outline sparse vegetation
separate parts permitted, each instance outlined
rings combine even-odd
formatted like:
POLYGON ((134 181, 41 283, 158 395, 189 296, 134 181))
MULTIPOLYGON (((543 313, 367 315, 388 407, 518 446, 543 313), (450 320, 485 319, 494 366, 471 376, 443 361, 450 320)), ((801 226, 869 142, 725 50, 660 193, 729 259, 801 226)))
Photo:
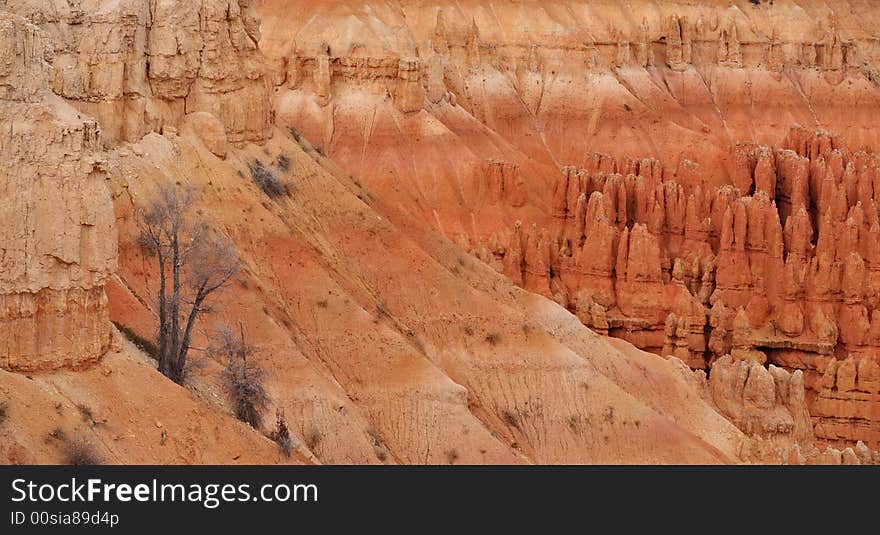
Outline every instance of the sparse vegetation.
POLYGON ((516 429, 520 429, 520 424, 519 420, 515 414, 509 410, 505 409, 501 411, 501 415, 502 419, 507 425, 516 429))
POLYGON ((387 452, 385 451, 385 447, 381 437, 378 432, 378 431, 371 427, 367 429, 367 433, 371 440, 376 455, 379 460, 383 462, 387 460, 387 452))
POLYGON ((608 406, 605 410, 603 415, 606 421, 610 423, 613 423, 615 419, 615 411, 613 406, 608 406))
POLYGON ((206 221, 190 215, 194 202, 194 194, 190 188, 179 188, 170 183, 160 186, 157 198, 138 217, 141 228, 140 244, 145 251, 156 258, 158 265, 159 284, 157 302, 159 319, 158 346, 156 350, 159 372, 179 384, 183 383, 192 334, 200 314, 210 311, 205 302, 211 295, 226 285, 242 268, 231 241, 220 235, 212 234, 206 221))
POLYGON ((305 435, 305 439, 306 445, 310 451, 314 452, 315 450, 320 444, 323 438, 322 434, 317 429, 313 429, 305 435))
POLYGON ((8 402, 3 400, 0 404, 0 426, 2 426, 8 418, 9 413, 8 402))
POLYGON ((473 327, 469 325, 465 325, 464 327, 464 331, 466 335, 471 336, 473 336, 474 332, 474 331, 473 327))
POLYGON ((222 376, 223 387, 232 405, 235 416, 255 429, 260 429, 262 422, 262 414, 268 406, 270 400, 264 386, 265 373, 263 369, 254 363, 247 360, 254 350, 245 340, 243 326, 239 327, 239 333, 235 333, 232 329, 225 325, 221 325, 216 328, 213 342, 209 351, 212 355, 226 358, 227 364, 222 376))
POLYGON ((446 454, 447 460, 450 465, 455 463, 459 458, 459 455, 457 451, 458 450, 452 449, 446 452, 446 454))
POLYGON ((74 439, 66 443, 64 454, 65 463, 72 466, 89 466, 102 464, 102 460, 95 450, 93 445, 83 437, 78 439, 74 439))
POLYGON ((317 306, 321 308, 327 308, 328 306, 328 302, 326 299, 322 299, 317 302, 317 306))
POLYGON ((130 328, 118 322, 114 321, 113 324, 126 338, 140 350, 155 359, 157 358, 158 352, 157 346, 151 341, 139 335, 130 328))
POLYGON ((493 346, 497 345, 501 341, 501 337, 500 334, 496 333, 490 333, 485 337, 485 341, 489 344, 493 346))
POLYGON ((279 169, 283 172, 285 172, 289 170, 291 164, 291 160, 284 153, 278 156, 276 164, 279 169))
POLYGON ((91 408, 83 403, 76 404, 76 406, 83 420, 89 423, 93 423, 95 421, 93 412, 91 408))
POLYGON ((374 447, 378 448, 382 447, 382 440, 380 435, 376 429, 370 426, 366 431, 374 447))
POLYGON ((277 444, 285 456, 290 458, 293 447, 293 441, 282 409, 276 409, 276 424, 275 429, 268 437, 277 444))
POLYGON ((251 177, 255 184, 270 198, 275 198, 288 195, 288 189, 269 168, 265 167, 263 163, 259 160, 254 160, 250 165, 251 177))
POLYGON ((300 143, 302 139, 301 135, 296 128, 290 126, 289 130, 292 136, 297 143, 300 143))
POLYGON ((67 465, 76 466, 89 466, 102 464, 103 460, 97 452, 94 446, 90 441, 83 437, 71 438, 60 428, 56 428, 49 433, 49 439, 57 441, 61 449, 63 463, 67 465))

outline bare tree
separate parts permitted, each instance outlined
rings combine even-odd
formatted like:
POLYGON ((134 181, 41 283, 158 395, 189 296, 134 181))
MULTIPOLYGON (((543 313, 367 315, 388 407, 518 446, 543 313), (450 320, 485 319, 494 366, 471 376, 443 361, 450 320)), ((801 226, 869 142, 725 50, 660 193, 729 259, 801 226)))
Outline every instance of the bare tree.
POLYGON ((158 370, 177 383, 182 383, 193 330, 200 315, 209 310, 205 303, 209 296, 229 282, 242 268, 231 241, 221 235, 211 233, 205 221, 191 215, 194 199, 192 188, 180 188, 171 183, 160 186, 158 195, 140 216, 141 233, 140 242, 143 248, 157 259, 159 275, 157 306, 159 315, 158 348, 158 370))
POLYGON ((262 414, 268 406, 270 400, 264 386, 265 373, 263 369, 247 359, 254 353, 254 347, 246 342, 243 326, 239 324, 238 333, 226 325, 220 325, 215 328, 215 333, 209 352, 216 358, 226 358, 227 362, 223 375, 223 387, 234 408, 235 417, 258 430, 262 424, 262 414))

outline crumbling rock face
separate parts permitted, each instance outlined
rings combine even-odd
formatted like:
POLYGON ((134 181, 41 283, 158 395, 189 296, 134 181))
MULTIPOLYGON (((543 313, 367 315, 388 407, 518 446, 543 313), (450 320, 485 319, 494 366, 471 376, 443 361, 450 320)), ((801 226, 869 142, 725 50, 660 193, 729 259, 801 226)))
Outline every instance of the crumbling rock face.
POLYGON ((719 410, 746 434, 766 438, 778 438, 805 446, 813 445, 813 429, 805 401, 803 375, 800 370, 790 373, 772 364, 767 368, 752 360, 737 360, 727 355, 714 362, 709 378, 709 382, 712 398, 719 410))
POLYGON ((202 0, 195 2, 176 0, 101 0, 84 7, 81 2, 10 0, 2 8, 24 16, 51 36, 55 58, 51 79, 53 90, 80 110, 97 118, 102 127, 105 142, 112 145, 122 141, 136 141, 151 131, 160 131, 164 125, 178 127, 187 113, 208 112, 220 119, 231 142, 264 141, 272 128, 273 114, 262 56, 258 51, 259 31, 249 0, 202 0))
POLYGON ((877 424, 880 408, 880 363, 866 355, 859 358, 850 356, 844 361, 830 360, 817 388, 818 394, 814 402, 812 411, 818 419, 819 433, 830 440, 845 442, 850 441, 853 436, 863 437, 867 443, 877 443, 880 428, 877 424))
POLYGON ((106 351, 110 338, 104 281, 116 269, 116 235, 113 208, 105 182, 106 174, 100 155, 100 132, 95 121, 83 117, 49 90, 52 55, 49 39, 40 29, 17 16, 0 13, 0 113, 4 126, 0 135, 0 252, 0 367, 17 370, 39 370, 82 365, 97 359, 106 351))

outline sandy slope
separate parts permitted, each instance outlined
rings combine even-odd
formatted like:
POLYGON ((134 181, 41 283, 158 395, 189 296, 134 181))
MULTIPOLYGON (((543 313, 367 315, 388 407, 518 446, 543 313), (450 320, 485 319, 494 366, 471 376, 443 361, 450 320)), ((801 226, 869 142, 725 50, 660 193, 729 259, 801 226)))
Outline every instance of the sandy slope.
MULTIPOLYGON (((125 287, 110 291, 112 317, 146 334, 150 332, 149 314, 139 303, 152 303, 151 265, 142 259, 133 242, 132 206, 145 202, 155 181, 173 179, 193 184, 201 194, 200 211, 234 238, 247 265, 246 276, 221 296, 220 313, 206 321, 243 319, 248 333, 261 348, 260 361, 270 372, 272 396, 285 411, 301 439, 322 462, 486 463, 539 462, 726 462, 735 460, 742 435, 707 404, 679 367, 658 357, 613 348, 554 303, 524 292, 432 232, 409 223, 313 150, 304 151, 288 133, 279 130, 265 148, 251 146, 220 161, 197 143, 154 135, 110 160, 121 241, 120 279, 125 287), (292 197, 270 201, 247 178, 247 164, 257 158, 270 165, 282 153, 293 161, 289 172, 274 171, 292 186, 292 197)), ((206 384, 218 366, 205 367, 206 384)))
POLYGON ((201 399, 196 395, 171 383, 155 371, 155 365, 129 342, 117 334, 114 346, 98 364, 86 370, 25 375, 0 371, 0 398, 6 401, 7 418, 0 425, 0 461, 11 464, 64 464, 70 447, 52 435, 59 428, 71 443, 81 441, 89 444, 102 464, 231 464, 310 463, 315 461, 307 452, 295 451, 290 459, 284 458, 274 443, 235 419, 214 401, 201 399))

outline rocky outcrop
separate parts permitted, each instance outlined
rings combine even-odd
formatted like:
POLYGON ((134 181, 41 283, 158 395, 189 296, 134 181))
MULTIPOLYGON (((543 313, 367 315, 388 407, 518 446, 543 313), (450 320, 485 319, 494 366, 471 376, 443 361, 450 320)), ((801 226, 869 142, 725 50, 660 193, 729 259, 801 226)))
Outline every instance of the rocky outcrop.
POLYGON ((248 0, 206 0, 195 2, 176 0, 102 0, 86 8, 80 2, 12 0, 2 8, 26 17, 49 35, 53 44, 55 60, 50 80, 53 90, 83 112, 95 117, 101 125, 105 143, 113 145, 121 141, 136 141, 151 131, 160 131, 165 125, 179 127, 187 113, 209 112, 220 120, 230 141, 236 143, 264 141, 268 136, 273 122, 273 109, 269 96, 270 81, 265 75, 264 60, 258 49, 259 26, 248 0))
POLYGON ((0 279, 0 366, 12 370, 39 370, 82 366, 98 359, 110 344, 110 329, 103 283, 116 267, 116 235, 114 215, 101 154, 101 134, 96 122, 81 115, 50 91, 53 57, 49 36, 22 18, 0 12, 0 114, 5 125, 0 134, 0 279))
POLYGON ((817 388, 818 394, 813 404, 813 412, 818 420, 819 434, 831 441, 844 444, 849 443, 855 435, 869 443, 875 444, 880 438, 880 427, 877 423, 880 412, 880 364, 868 354, 858 358, 851 356, 842 361, 830 360, 817 388))
POLYGON ((739 360, 727 355, 714 362, 709 378, 709 385, 713 400, 720 411, 747 435, 780 441, 788 444, 795 443, 805 447, 812 446, 814 436, 810 415, 806 406, 802 371, 791 373, 771 364, 766 368, 753 360, 739 360))

